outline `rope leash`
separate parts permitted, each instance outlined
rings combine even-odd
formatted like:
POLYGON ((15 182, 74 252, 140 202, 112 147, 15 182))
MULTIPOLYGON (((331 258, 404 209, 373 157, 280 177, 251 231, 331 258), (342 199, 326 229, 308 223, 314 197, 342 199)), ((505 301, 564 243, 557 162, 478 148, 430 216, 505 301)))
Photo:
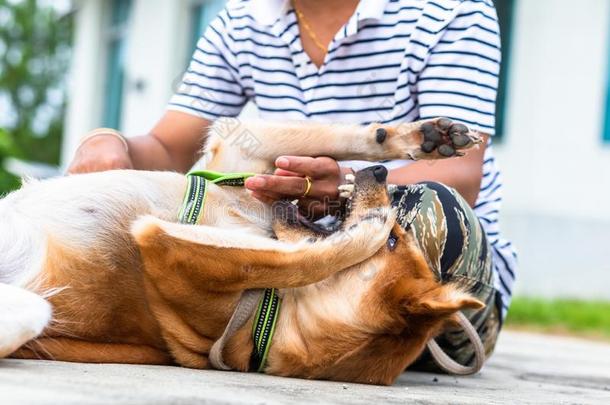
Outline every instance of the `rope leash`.
POLYGON ((458 363, 450 357, 445 352, 433 338, 428 342, 427 346, 434 360, 442 370, 450 374, 463 376, 476 374, 481 370, 484 364, 486 356, 484 347, 479 335, 471 323, 462 312, 457 312, 458 323, 463 329, 474 348, 475 352, 474 364, 471 366, 465 366, 458 363))

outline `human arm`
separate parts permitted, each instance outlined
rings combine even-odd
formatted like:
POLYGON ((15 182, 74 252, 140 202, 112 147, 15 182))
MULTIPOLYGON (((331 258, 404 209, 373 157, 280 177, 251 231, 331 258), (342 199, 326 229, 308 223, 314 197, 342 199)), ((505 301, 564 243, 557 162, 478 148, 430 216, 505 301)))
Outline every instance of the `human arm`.
MULTIPOLYGON (((350 173, 352 169, 340 167, 337 162, 330 158, 326 157, 315 158, 298 156, 284 156, 276 160, 276 170, 274 175, 255 176, 246 182, 246 187, 253 192, 253 196, 265 202, 269 203, 282 198, 291 198, 300 199, 299 203, 301 210, 310 216, 316 217, 328 213, 332 213, 333 209, 340 206, 338 187, 344 183, 346 174, 350 173), (301 198, 308 186, 304 176, 309 176, 313 183, 310 193, 306 198, 301 198)), ((482 176, 482 169, 485 146, 488 136, 484 135, 484 143, 478 147, 469 150, 464 157, 441 160, 423 160, 404 167, 391 170, 388 177, 388 183, 403 185, 427 181, 434 181, 443 183, 456 189, 467 201, 473 207, 479 193, 482 176)))
POLYGON ((158 170, 167 170, 185 172, 194 164, 199 157, 202 145, 210 122, 200 117, 176 111, 167 111, 149 134, 126 139, 128 146, 128 151, 116 136, 102 134, 89 139, 79 147, 67 172, 73 174, 118 169, 158 170))

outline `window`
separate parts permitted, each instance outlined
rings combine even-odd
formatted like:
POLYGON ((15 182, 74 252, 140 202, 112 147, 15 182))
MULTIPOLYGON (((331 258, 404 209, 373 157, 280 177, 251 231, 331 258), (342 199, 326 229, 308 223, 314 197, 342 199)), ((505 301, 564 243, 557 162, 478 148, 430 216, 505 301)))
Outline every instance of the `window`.
POLYGON ((194 6, 192 12, 192 20, 191 24, 192 28, 191 41, 191 50, 194 51, 198 41, 208 25, 218 14, 223 8, 227 0, 208 0, 194 6))
POLYGON ((502 56, 502 65, 500 74, 496 108, 496 138, 501 140, 505 130, 505 115, 508 85, 509 77, 511 40, 513 27, 513 19, 515 7, 515 0, 494 0, 497 11, 501 34, 502 56))
POLYGON ((104 92, 105 97, 102 121, 103 126, 117 129, 121 128, 122 99, 123 101, 125 52, 127 25, 132 5, 132 0, 111 0, 110 5, 111 9, 107 34, 107 57, 106 74, 104 92))

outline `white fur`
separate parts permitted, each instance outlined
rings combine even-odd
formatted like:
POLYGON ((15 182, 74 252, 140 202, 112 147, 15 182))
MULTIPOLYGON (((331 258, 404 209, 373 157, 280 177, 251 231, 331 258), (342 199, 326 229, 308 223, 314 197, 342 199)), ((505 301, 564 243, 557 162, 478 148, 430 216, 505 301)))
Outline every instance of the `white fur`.
POLYGON ((52 312, 50 304, 40 296, 26 290, 16 287, 4 284, 0 284, 0 358, 8 356, 29 341, 39 336, 51 320, 52 312))
POLYGON ((295 302, 299 302, 295 307, 299 317, 304 325, 315 325, 315 319, 323 319, 343 324, 358 325, 365 331, 367 327, 362 318, 362 306, 364 296, 370 289, 370 283, 384 266, 382 262, 372 259, 336 274, 321 282, 293 290, 289 293, 295 295, 295 302), (349 291, 349 295, 345 295, 345 291, 349 291))
POLYGON ((23 287, 34 280, 41 270, 49 237, 66 247, 86 251, 93 246, 102 248, 128 233, 130 221, 140 215, 151 214, 167 219, 174 218, 184 193, 184 177, 178 174, 125 171, 117 171, 59 178, 43 182, 31 183, 0 201, 0 282, 23 287))
POLYGON ((45 239, 38 225, 22 215, 13 195, 0 202, 0 216, 1 220, 0 229, 0 283, 22 286, 34 278, 38 271, 44 254, 45 239))

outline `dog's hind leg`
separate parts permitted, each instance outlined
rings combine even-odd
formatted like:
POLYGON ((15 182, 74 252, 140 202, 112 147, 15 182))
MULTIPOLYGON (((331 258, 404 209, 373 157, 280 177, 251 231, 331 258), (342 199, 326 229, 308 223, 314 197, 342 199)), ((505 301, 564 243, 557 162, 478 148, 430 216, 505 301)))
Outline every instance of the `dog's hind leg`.
POLYGON ((51 305, 44 299, 38 295, 29 291, 9 285, 0 283, 0 358, 4 358, 10 355, 31 340, 39 336, 51 321, 52 311, 51 305))
POLYGON ((99 343, 63 337, 51 338, 43 337, 30 342, 13 353, 10 358, 25 359, 39 359, 71 362, 94 363, 137 364, 162 365, 169 365, 173 363, 169 355, 163 351, 146 345, 113 343, 99 343))

